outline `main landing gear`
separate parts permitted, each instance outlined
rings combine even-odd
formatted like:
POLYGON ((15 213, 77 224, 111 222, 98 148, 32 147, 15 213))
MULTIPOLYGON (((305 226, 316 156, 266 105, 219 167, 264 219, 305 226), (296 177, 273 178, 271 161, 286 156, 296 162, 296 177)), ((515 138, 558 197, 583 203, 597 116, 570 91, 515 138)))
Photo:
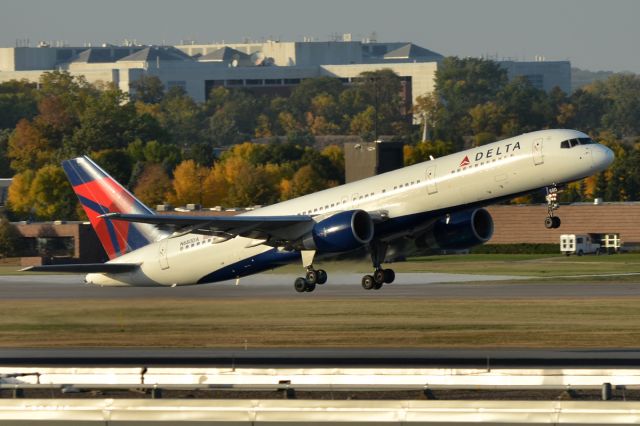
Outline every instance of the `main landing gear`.
POLYGON ((365 290, 369 290, 373 289, 378 290, 382 288, 383 284, 387 283, 388 284, 392 283, 395 279, 395 272, 391 269, 384 269, 381 267, 381 263, 384 259, 386 254, 387 246, 385 243, 373 241, 370 244, 370 250, 374 271, 372 275, 365 275, 362 279, 362 286, 365 290))
POLYGON ((303 264, 306 268, 306 272, 305 277, 298 277, 294 283, 294 287, 297 292, 310 292, 314 291, 317 285, 321 285, 327 283, 327 274, 325 270, 321 269, 314 269, 312 264, 315 251, 302 251, 301 253, 303 261, 303 264))
POLYGON ((546 197, 548 211, 548 215, 545 219, 544 224, 546 229, 552 229, 559 228, 561 224, 560 218, 554 215, 554 210, 557 210, 559 208, 559 204, 557 201, 558 189, 555 185, 551 187, 547 187, 547 193, 546 197))

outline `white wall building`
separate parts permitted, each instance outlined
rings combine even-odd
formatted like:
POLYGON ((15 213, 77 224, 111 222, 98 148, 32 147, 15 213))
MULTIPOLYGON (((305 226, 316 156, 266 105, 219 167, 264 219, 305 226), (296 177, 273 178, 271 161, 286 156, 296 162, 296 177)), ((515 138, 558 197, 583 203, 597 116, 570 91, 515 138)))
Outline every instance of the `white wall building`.
MULTIPOLYGON (((389 68, 402 77, 406 95, 414 102, 418 96, 431 93, 434 89, 435 73, 442 55, 411 43, 367 43, 358 41, 292 42, 267 41, 260 43, 254 43, 164 46, 41 47, 34 48, 28 47, 0 48, 0 80, 25 79, 36 82, 44 71, 65 70, 74 75, 83 75, 90 82, 112 82, 125 92, 130 92, 132 83, 144 75, 158 76, 166 87, 181 86, 197 101, 204 101, 212 88, 217 86, 242 87, 264 93, 284 93, 304 79, 325 76, 337 77, 347 83, 362 72, 389 68)), ((557 86, 568 93, 571 87, 570 63, 566 61, 552 62, 541 61, 531 62, 500 62, 507 70, 510 78, 523 74, 537 87, 548 91, 557 86)))

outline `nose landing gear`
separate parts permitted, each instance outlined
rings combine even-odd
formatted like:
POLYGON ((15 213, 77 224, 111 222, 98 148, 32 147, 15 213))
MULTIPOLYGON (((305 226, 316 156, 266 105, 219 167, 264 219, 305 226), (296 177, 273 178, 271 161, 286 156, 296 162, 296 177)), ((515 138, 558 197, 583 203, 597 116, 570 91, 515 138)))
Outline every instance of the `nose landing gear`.
POLYGON ((557 201, 557 197, 559 190, 556 185, 546 188, 547 194, 545 198, 547 202, 548 215, 545 219, 544 224, 546 229, 555 229, 560 227, 561 223, 560 217, 554 216, 554 210, 557 210, 559 208, 559 204, 557 201))

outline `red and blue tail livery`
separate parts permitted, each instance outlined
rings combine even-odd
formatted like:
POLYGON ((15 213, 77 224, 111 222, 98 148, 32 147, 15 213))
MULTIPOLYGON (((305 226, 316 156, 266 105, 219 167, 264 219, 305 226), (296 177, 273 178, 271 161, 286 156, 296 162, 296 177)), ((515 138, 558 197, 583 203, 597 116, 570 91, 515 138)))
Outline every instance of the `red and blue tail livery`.
POLYGON ((105 250, 109 258, 112 259, 147 245, 166 235, 152 225, 119 221, 113 221, 107 217, 101 216, 110 213, 141 214, 149 215, 154 213, 89 158, 85 156, 63 161, 62 166, 78 198, 105 250))

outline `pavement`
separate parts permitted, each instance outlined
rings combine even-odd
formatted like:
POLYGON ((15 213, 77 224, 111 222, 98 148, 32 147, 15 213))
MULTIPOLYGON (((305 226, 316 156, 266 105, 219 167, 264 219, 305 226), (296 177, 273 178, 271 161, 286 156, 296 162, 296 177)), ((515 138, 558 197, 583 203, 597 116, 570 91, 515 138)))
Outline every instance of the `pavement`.
POLYGON ((395 283, 384 285, 382 289, 365 291, 360 285, 361 273, 331 273, 327 284, 318 287, 311 293, 296 293, 293 288, 295 274, 266 273, 243 278, 237 286, 234 281, 192 286, 168 287, 102 287, 84 284, 82 275, 14 275, 0 276, 0 296, 2 300, 33 299, 97 299, 168 298, 190 299, 217 298, 375 298, 386 297, 401 298, 405 297, 439 299, 461 298, 466 299, 550 299, 567 298, 584 299, 606 297, 640 297, 640 283, 610 280, 599 282, 591 282, 589 277, 584 277, 585 283, 577 279, 569 281, 549 279, 544 281, 533 281, 521 276, 505 276, 431 273, 397 273, 395 283))

